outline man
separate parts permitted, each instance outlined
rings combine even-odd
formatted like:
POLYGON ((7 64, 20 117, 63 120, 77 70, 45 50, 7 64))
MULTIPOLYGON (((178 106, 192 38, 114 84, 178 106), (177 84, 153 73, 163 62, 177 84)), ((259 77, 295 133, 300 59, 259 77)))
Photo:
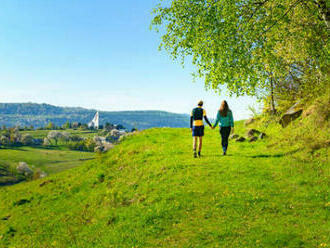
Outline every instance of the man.
POLYGON ((202 108, 203 104, 202 100, 198 102, 198 107, 194 108, 192 111, 190 121, 190 127, 192 132, 193 140, 193 154, 196 159, 197 157, 196 149, 197 139, 199 139, 199 145, 198 154, 199 158, 201 156, 202 144, 202 139, 204 135, 204 128, 203 117, 209 126, 213 129, 213 128, 206 115, 206 111, 202 108))

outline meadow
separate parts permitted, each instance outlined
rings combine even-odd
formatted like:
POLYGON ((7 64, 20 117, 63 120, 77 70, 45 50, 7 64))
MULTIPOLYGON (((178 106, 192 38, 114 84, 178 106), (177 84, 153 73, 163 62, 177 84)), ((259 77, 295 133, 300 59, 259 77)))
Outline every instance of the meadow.
POLYGON ((84 161, 92 159, 95 157, 94 153, 88 152, 73 151, 61 149, 61 147, 50 147, 52 148, 36 147, 23 146, 21 147, 14 147, 6 149, 0 149, 0 164, 5 164, 13 167, 17 166, 19 162, 25 162, 29 165, 33 166, 40 169, 48 174, 59 172, 73 167, 81 165, 84 161))
MULTIPOLYGON (((305 152, 301 151, 293 146, 278 146, 272 137, 252 143, 240 143, 231 141, 228 156, 222 156, 218 131, 206 128, 202 157, 195 159, 192 152, 190 130, 186 129, 159 128, 146 130, 127 138, 112 150, 81 166, 55 174, 43 179, 7 187, 0 188, 0 247, 326 247, 330 245, 329 232, 329 162, 323 150, 312 156, 322 156, 318 160, 308 159, 309 155, 301 159, 305 152)), ((247 131, 241 122, 236 124, 236 132, 243 134, 247 131)))
MULTIPOLYGON (((85 161, 95 159, 95 154, 91 152, 80 151, 76 150, 70 150, 68 146, 65 142, 58 142, 55 146, 54 142, 51 144, 46 146, 38 145, 34 145, 30 146, 26 145, 12 145, 0 147, 0 186, 16 183, 23 180, 23 181, 27 179, 17 173, 16 168, 20 162, 25 162, 34 171, 40 171, 44 172, 48 175, 82 165, 85 161)), ((81 130, 67 129, 66 132, 79 137, 91 138, 97 134, 97 131, 87 130, 81 130)), ((35 130, 33 131, 21 131, 19 134, 23 136, 27 134, 31 135, 35 139, 44 139, 51 130, 35 130)), ((3 131, 0 131, 0 136, 3 131)))

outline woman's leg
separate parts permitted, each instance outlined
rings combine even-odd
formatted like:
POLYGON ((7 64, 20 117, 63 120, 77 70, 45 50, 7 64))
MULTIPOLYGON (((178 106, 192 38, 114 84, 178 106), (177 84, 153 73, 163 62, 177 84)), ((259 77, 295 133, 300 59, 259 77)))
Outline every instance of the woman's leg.
POLYGON ((224 127, 221 127, 220 130, 221 139, 221 143, 223 151, 224 153, 225 151, 225 132, 224 127))
POLYGON ((231 129, 231 127, 222 127, 221 126, 220 131, 222 142, 222 146, 224 154, 226 154, 226 153, 228 146, 228 141, 231 129))
POLYGON ((226 130, 224 139, 225 141, 224 140, 225 152, 226 152, 228 147, 229 141, 228 142, 231 130, 231 127, 226 127, 226 130))

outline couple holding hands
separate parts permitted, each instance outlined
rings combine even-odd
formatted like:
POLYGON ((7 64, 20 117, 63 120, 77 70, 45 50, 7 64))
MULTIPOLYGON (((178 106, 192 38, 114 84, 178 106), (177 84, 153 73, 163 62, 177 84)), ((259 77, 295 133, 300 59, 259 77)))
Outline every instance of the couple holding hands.
POLYGON ((200 158, 202 147, 202 139, 204 135, 204 128, 203 117, 212 130, 219 124, 222 143, 223 155, 226 155, 227 150, 228 146, 228 141, 231 131, 234 132, 234 123, 232 111, 230 110, 228 105, 226 101, 222 101, 221 105, 216 118, 215 122, 213 126, 209 121, 206 115, 206 111, 202 108, 203 104, 203 101, 199 101, 197 107, 192 110, 190 121, 190 127, 192 132, 193 140, 193 149, 194 157, 197 158, 197 154, 200 158), (198 152, 196 151, 197 139, 199 139, 199 143, 198 152))

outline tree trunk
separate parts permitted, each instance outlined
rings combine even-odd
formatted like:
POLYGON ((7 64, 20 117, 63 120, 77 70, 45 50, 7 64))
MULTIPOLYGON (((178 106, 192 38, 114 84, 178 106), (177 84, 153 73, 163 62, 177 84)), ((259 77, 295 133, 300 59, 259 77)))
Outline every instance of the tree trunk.
POLYGON ((270 78, 271 92, 271 114, 276 114, 277 111, 275 106, 274 93, 274 86, 273 77, 270 78))

